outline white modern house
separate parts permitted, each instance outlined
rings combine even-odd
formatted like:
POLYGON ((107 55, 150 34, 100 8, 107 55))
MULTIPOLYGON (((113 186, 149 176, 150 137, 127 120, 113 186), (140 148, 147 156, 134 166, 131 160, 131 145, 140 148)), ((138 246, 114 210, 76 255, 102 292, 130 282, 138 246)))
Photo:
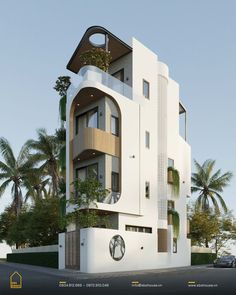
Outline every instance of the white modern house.
MULTIPOLYGON (((179 97, 179 85, 170 77, 167 65, 158 60, 158 56, 133 37, 131 47, 103 27, 96 26, 88 28, 66 67, 81 78, 77 86, 71 85, 67 92, 67 199, 71 193, 71 184, 75 178, 85 179, 89 175, 94 175, 110 192, 105 199, 97 203, 96 209, 102 215, 106 215, 110 222, 109 228, 96 227, 79 229, 72 223, 67 229, 67 233, 59 234, 59 268, 76 268, 83 272, 91 273, 151 269, 190 265, 190 241, 187 237, 188 227, 186 204, 191 192, 191 149, 186 140, 186 111, 179 97), (112 60, 108 71, 104 72, 95 66, 81 64, 79 56, 85 51, 98 46, 103 47, 111 53, 112 60), (94 40, 99 34, 104 40, 101 44, 96 44, 94 40), (179 216, 179 233, 175 231, 176 225, 179 216), (176 185, 176 174, 179 175, 179 181, 176 185)), ((67 207, 68 213, 73 208, 67 207)))

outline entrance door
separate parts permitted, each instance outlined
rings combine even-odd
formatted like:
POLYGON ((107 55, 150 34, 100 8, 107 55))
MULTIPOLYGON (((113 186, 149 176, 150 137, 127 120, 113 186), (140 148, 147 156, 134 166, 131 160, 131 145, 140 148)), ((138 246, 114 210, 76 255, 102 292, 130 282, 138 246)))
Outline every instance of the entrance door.
POLYGON ((73 269, 80 269, 80 232, 78 231, 73 231, 65 233, 65 264, 66 268, 73 269))

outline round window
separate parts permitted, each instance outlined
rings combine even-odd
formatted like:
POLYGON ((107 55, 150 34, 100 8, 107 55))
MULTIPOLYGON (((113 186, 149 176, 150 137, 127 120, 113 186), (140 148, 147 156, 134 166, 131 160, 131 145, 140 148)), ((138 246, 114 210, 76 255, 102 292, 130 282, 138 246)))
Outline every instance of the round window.
POLYGON ((110 241, 109 246, 110 254, 113 259, 117 261, 121 260, 123 257, 125 253, 125 243, 123 239, 120 235, 115 235, 110 241))

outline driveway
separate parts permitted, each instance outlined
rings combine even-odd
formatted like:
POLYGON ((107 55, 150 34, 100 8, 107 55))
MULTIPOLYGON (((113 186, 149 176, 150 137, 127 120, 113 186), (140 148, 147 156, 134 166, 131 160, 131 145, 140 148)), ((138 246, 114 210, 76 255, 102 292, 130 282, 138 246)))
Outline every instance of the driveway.
POLYGON ((0 295, 17 294, 40 294, 44 295, 51 294, 119 294, 198 294, 223 294, 224 291, 228 294, 235 294, 236 290, 236 269, 231 269, 215 268, 207 266, 189 267, 170 269, 144 271, 100 274, 83 274, 77 271, 61 271, 54 269, 11 263, 6 263, 0 262, 0 295), (11 289, 9 283, 9 277, 14 271, 18 271, 22 276, 22 289, 11 289))

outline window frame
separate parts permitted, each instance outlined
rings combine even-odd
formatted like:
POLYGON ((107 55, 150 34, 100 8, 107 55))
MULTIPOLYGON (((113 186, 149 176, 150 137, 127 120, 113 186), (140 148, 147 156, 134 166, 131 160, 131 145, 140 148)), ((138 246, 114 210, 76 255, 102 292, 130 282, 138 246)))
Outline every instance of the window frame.
POLYGON ((111 174, 111 191, 116 193, 120 192, 120 174, 118 172, 112 171, 111 174), (114 184, 113 177, 116 176, 117 176, 117 180, 118 184, 117 182, 117 186, 114 190, 113 188, 115 187, 114 184))
POLYGON ((112 74, 111 75, 116 79, 124 83, 124 68, 121 68, 121 69, 117 71, 112 74), (119 79, 114 76, 118 74, 119 73, 121 73, 122 80, 119 79))
POLYGON ((146 99, 150 100, 150 84, 147 80, 143 79, 143 95, 146 99), (147 85, 147 97, 145 94, 145 85, 147 85))
POLYGON ((96 179, 98 180, 98 171, 99 173, 98 168, 98 162, 92 164, 88 164, 90 165, 80 167, 75 169, 75 177, 77 181, 78 177, 78 173, 79 175, 78 171, 84 169, 85 169, 86 179, 88 178, 88 168, 92 166, 95 166, 96 164, 97 175, 96 179))
POLYGON ((78 135, 79 131, 79 119, 84 116, 85 116, 86 124, 85 123, 87 129, 88 128, 95 128, 99 129, 99 119, 98 110, 98 106, 95 107, 90 109, 82 113, 75 116, 75 135, 78 135), (97 112, 97 127, 88 127, 88 114, 93 111, 97 112))
POLYGON ((137 226, 135 225, 125 225, 125 230, 128 231, 141 233, 145 233, 152 234, 152 227, 137 226))
POLYGON ((111 115, 111 134, 115 136, 119 137, 119 118, 117 116, 111 115), (112 130, 112 120, 115 119, 116 124, 115 129, 116 133, 113 133, 112 130))

